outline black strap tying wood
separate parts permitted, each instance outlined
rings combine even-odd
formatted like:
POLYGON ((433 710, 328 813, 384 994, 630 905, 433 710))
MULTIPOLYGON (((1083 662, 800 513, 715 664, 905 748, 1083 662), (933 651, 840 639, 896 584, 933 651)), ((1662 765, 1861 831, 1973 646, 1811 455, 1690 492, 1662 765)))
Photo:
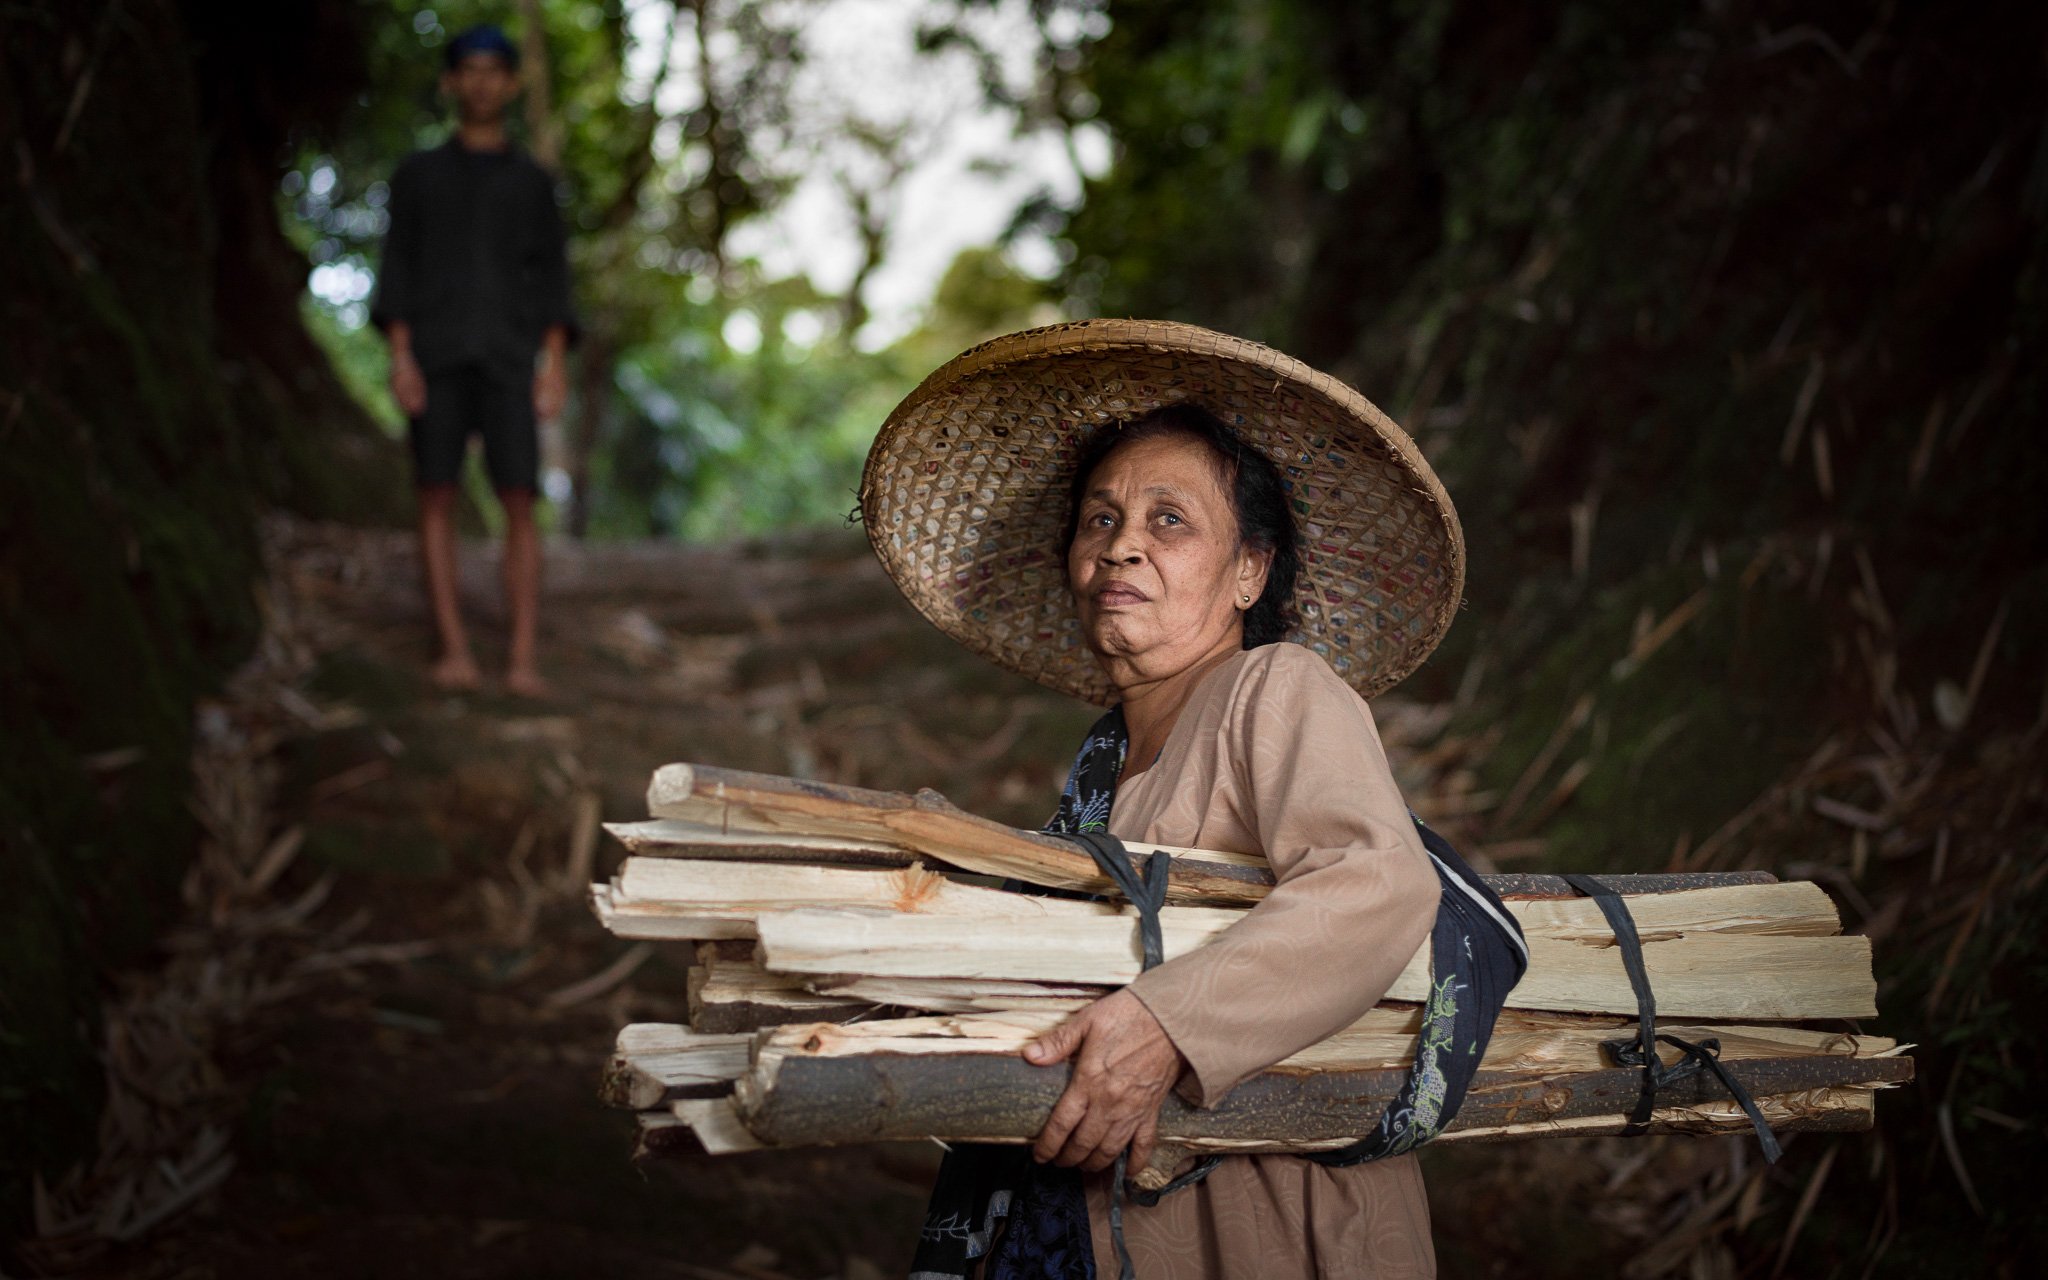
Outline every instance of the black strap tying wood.
POLYGON ((1706 1070, 1711 1072, 1750 1119, 1767 1162, 1774 1164, 1781 1154, 1780 1143, 1752 1097, 1719 1060, 1719 1041, 1710 1037, 1696 1043, 1656 1032, 1656 1007, 1635 922, 1622 897, 1592 875, 1566 873, 1560 877, 1575 890, 1595 901, 1612 930, 1638 1004, 1638 1037, 1603 1042, 1603 1046, 1619 1067, 1642 1067, 1641 1091, 1623 1136, 1642 1136, 1652 1117, 1658 1091, 1706 1070), (1662 1063, 1655 1048, 1659 1040, 1680 1050, 1683 1056, 1669 1067, 1662 1063))
POLYGON ((1170 870, 1170 856, 1163 851, 1155 851, 1146 859, 1142 876, 1133 866, 1131 856, 1121 840, 1103 831, 1084 831, 1059 834, 1088 851, 1096 864, 1137 911, 1142 945, 1141 970, 1149 970, 1163 962, 1163 943, 1159 913, 1165 902, 1170 870))
MULTIPOLYGON (((1159 913, 1164 904, 1170 869, 1170 855, 1157 850, 1146 859, 1142 877, 1134 867, 1128 850, 1120 839, 1103 831, 1059 833, 1087 851, 1100 869, 1137 911, 1141 945, 1141 971, 1147 971, 1163 962, 1163 937, 1159 913)), ((1129 1154, 1128 1148, 1115 1161, 1109 1217, 1112 1239, 1119 1266, 1119 1280, 1136 1280, 1123 1229, 1123 1206, 1125 1202, 1129 1154)), ((1136 1192, 1139 1203, 1148 1207, 1157 1203, 1159 1195, 1199 1181, 1215 1168, 1218 1161, 1213 1156, 1157 1193, 1136 1192)))

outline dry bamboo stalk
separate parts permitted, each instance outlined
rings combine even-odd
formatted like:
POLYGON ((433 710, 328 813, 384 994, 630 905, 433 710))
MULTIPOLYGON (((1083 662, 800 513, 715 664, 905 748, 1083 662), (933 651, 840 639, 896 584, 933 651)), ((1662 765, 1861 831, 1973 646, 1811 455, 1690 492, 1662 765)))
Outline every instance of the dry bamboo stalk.
MULTIPOLYGON (((823 910, 764 913, 757 919, 764 965, 783 973, 1020 980, 1117 985, 1136 979, 1140 968, 1135 926, 1125 919, 1074 917, 1019 922, 823 910)), ((1642 952, 1661 1011, 1683 1018, 1787 1020, 1875 1017, 1875 989, 1867 937, 1788 937, 1701 933, 1646 942, 1642 952)), ((1637 1005, 1616 947, 1532 937, 1530 970, 1507 1000, 1511 1008, 1631 1014, 1637 1005)), ((1162 932, 1168 960, 1212 940, 1233 912, 1163 913, 1162 932)), ((1419 1001, 1428 996, 1427 946, 1420 948, 1384 998, 1419 1001)))

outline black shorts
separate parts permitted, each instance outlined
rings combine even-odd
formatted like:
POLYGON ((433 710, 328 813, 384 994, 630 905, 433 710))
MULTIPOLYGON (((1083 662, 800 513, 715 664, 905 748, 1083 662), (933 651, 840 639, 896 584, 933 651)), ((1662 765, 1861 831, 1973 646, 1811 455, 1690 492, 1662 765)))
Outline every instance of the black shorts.
POLYGON ((516 372, 477 365, 463 365, 426 373, 427 401, 425 412, 411 421, 410 435, 418 485, 423 488, 457 483, 471 435, 482 436, 487 470, 495 491, 538 489, 539 446, 530 379, 522 379, 516 372))

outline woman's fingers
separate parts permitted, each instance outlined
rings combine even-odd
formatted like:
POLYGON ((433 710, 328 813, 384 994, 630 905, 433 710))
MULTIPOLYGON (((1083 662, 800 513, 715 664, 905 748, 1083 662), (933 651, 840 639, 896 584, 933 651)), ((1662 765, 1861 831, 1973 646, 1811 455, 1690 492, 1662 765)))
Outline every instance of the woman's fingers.
POLYGON ((1025 1046, 1022 1056, 1039 1067, 1072 1061, 1072 1077, 1034 1144, 1033 1155, 1038 1161, 1095 1172, 1111 1167, 1120 1153, 1143 1137, 1143 1152, 1134 1151, 1142 1163, 1155 1141, 1159 1103, 1179 1072, 1180 1057, 1148 1010, 1125 992, 1100 1000, 1025 1046))
POLYGON ((1062 1095, 1033 1146, 1033 1158, 1042 1163, 1051 1162, 1062 1152, 1072 1133, 1088 1112, 1088 1102, 1071 1085, 1062 1095))
POLYGON ((1128 1119, 1116 1117, 1098 1109, 1083 1119, 1068 1139, 1054 1163, 1093 1172, 1109 1167, 1126 1147, 1136 1123, 1128 1119))
POLYGON ((1134 1177, 1149 1166, 1157 1140, 1158 1124, 1158 1108, 1156 1105, 1139 1119, 1130 1140, 1131 1159, 1129 1164, 1130 1176, 1134 1177))
POLYGON ((1067 1060, 1085 1040, 1092 1006, 1073 1015, 1058 1026, 1028 1043, 1023 1050, 1023 1057, 1035 1066, 1051 1066, 1067 1060))

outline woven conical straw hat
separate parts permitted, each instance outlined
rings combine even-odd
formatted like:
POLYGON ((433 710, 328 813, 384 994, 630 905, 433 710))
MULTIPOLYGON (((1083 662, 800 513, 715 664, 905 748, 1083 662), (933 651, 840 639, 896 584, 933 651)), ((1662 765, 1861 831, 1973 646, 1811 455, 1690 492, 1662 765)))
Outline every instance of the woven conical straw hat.
POLYGON ((1028 330, 978 345, 938 369, 891 413, 871 449, 862 475, 861 510, 871 545, 906 598, 942 631, 980 655, 1051 688, 1105 706, 1118 699, 1083 642, 1066 580, 1064 552, 1069 488, 1083 445, 1100 429, 1169 403, 1192 400, 1213 412, 1279 466, 1295 517, 1302 563, 1295 601, 1300 626, 1292 638, 1322 655, 1363 696, 1382 693, 1414 670, 1437 645, 1451 623, 1463 589, 1464 543, 1452 502, 1410 438, 1356 390, 1270 348, 1198 327, 1170 322, 1099 319, 1028 330))

